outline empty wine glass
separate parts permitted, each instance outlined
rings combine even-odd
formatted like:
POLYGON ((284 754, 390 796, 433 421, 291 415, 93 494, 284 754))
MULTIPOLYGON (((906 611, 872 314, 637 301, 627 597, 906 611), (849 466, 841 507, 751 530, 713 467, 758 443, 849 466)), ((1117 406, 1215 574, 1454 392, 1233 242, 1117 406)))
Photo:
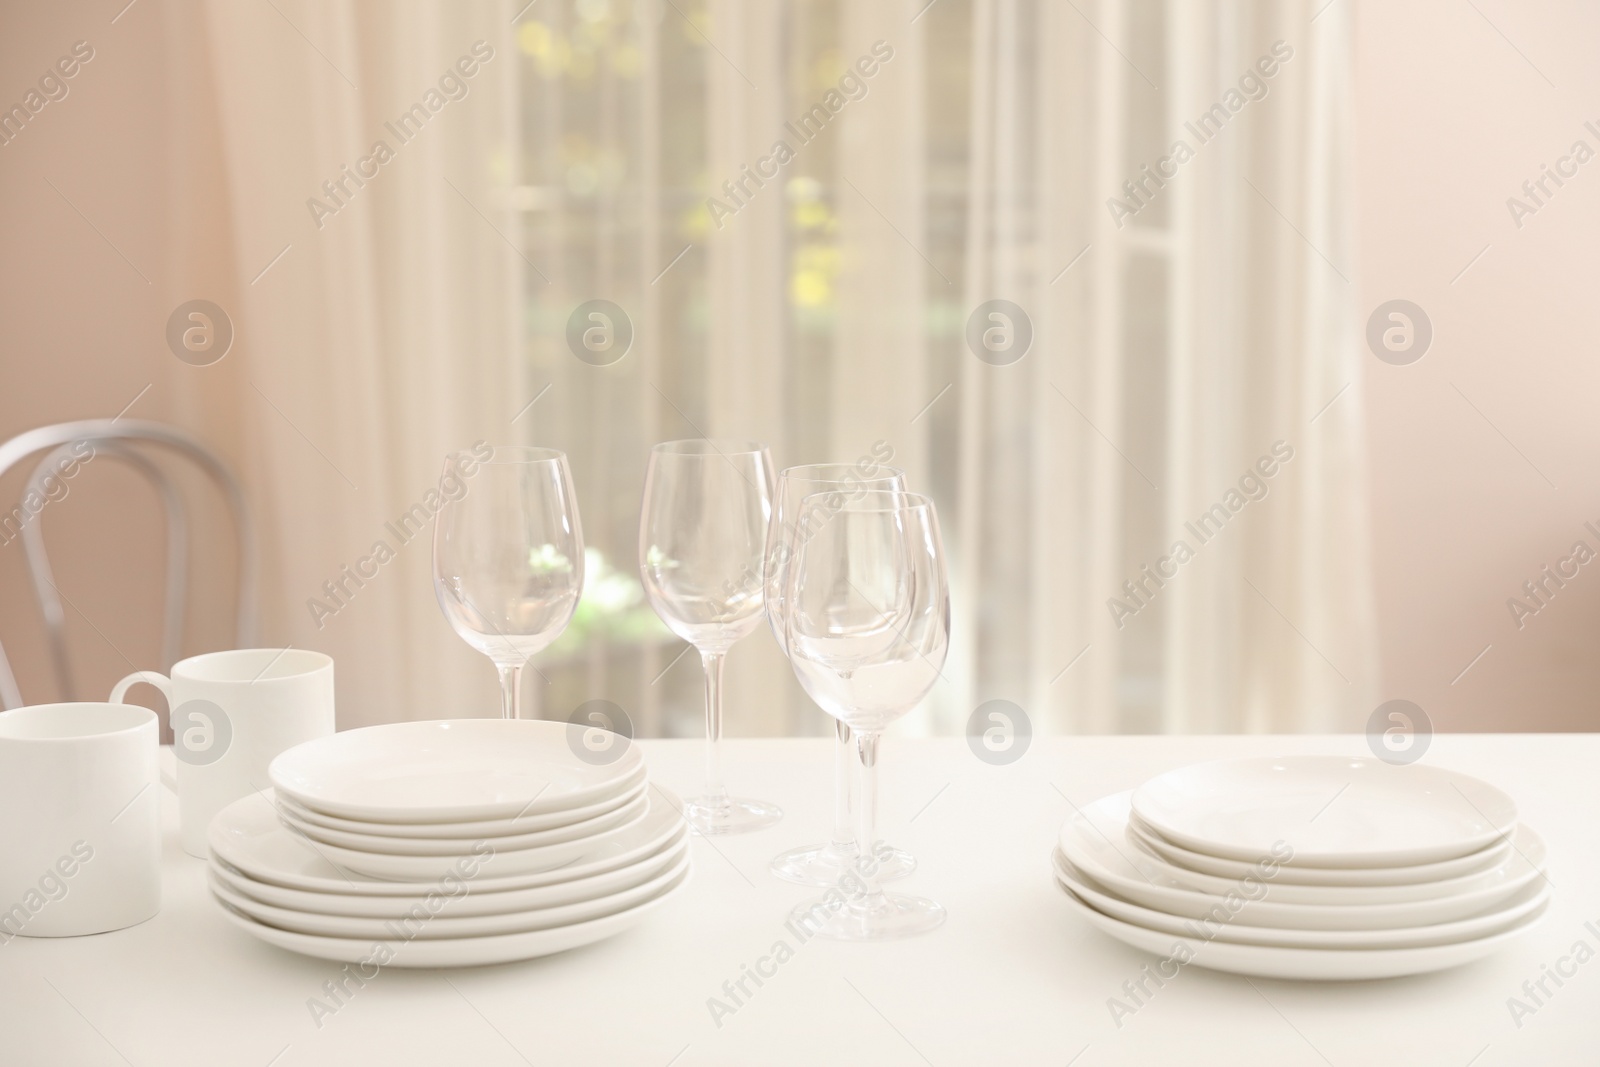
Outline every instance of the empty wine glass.
POLYGON ((859 789, 857 835, 860 857, 854 871, 820 901, 797 908, 790 919, 814 933, 841 940, 866 940, 901 936, 933 929, 944 921, 945 909, 929 899, 885 893, 879 886, 876 827, 878 751, 882 730, 912 709, 938 681, 949 647, 950 608, 945 560, 934 505, 928 497, 903 492, 869 491, 850 497, 826 493, 805 497, 797 521, 809 536, 799 541, 789 566, 784 614, 790 662, 801 684, 825 711, 845 722, 854 732, 859 789))
MULTIPOLYGON (((802 498, 816 493, 837 492, 845 499, 869 490, 904 491, 904 471, 879 465, 866 474, 856 465, 832 463, 788 467, 779 473, 764 557, 767 617, 780 648, 788 655, 783 617, 784 585, 797 540, 806 535, 796 522, 802 498)), ((831 839, 824 844, 809 845, 783 852, 772 860, 773 875, 796 884, 825 887, 835 885, 856 863, 859 854, 855 837, 854 787, 854 748, 851 728, 843 719, 834 719, 834 821, 831 839)), ((879 851, 878 879, 886 881, 905 876, 915 870, 915 859, 903 850, 884 848, 879 851)))
POLYGON ((584 550, 578 510, 565 454, 554 449, 495 445, 483 459, 483 448, 448 455, 438 488, 443 501, 436 518, 433 542, 434 587, 441 608, 458 635, 496 663, 502 687, 502 716, 520 719, 520 678, 527 661, 563 633, 577 606, 584 582, 584 550))
POLYGON ((705 675, 707 738, 706 794, 685 801, 685 817, 702 834, 748 831, 770 825, 782 818, 780 809, 767 802, 729 797, 721 776, 723 664, 730 647, 760 625, 763 604, 762 559, 771 506, 772 463, 765 446, 755 442, 700 439, 668 442, 654 446, 648 460, 641 517, 640 560, 643 583, 649 602, 670 629, 699 650, 705 675))

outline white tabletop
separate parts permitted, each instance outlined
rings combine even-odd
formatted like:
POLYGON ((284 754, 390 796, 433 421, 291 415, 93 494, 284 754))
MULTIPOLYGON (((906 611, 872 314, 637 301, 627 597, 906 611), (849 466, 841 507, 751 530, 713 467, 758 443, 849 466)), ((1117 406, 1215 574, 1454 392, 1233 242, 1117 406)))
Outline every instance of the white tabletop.
MULTIPOLYGON (((1105 937, 1068 912, 1051 880, 1048 854, 1070 808, 1185 763, 1227 756, 1311 752, 1366 754, 1363 738, 1247 737, 1040 738, 1018 764, 994 768, 975 759, 963 740, 890 740, 885 744, 883 836, 917 855, 921 868, 900 887, 939 899, 950 913, 943 929, 908 941, 861 945, 808 941, 719 1026, 707 1002, 789 934, 784 917, 809 891, 774 880, 765 869, 773 853, 824 837, 829 821, 827 741, 730 741, 726 758, 733 790, 780 802, 788 815, 778 827, 758 834, 694 841, 695 879, 683 896, 639 928, 599 945, 528 963, 452 971, 384 971, 318 1025, 308 1005, 340 966, 262 945, 227 924, 205 892, 203 863, 180 854, 170 794, 163 912, 129 931, 74 939, 16 939, 0 948, 0 1065, 405 1065, 634 1064, 651 1067, 721 1064, 873 1065, 1044 1064, 1413 1065, 1594 1064, 1600 1061, 1600 770, 1600 735, 1435 736, 1427 762, 1476 774, 1507 789, 1549 846, 1555 906, 1528 936, 1487 960, 1437 975, 1370 983, 1310 984, 1242 979, 1187 967, 1119 1026, 1107 1005, 1151 958, 1105 937), (1507 1004, 1562 960, 1567 976, 1519 1026, 1507 1004), (1575 964, 1578 941, 1596 957, 1575 964)), ((689 741, 646 741, 652 776, 681 793, 694 790, 702 747, 689 741)))

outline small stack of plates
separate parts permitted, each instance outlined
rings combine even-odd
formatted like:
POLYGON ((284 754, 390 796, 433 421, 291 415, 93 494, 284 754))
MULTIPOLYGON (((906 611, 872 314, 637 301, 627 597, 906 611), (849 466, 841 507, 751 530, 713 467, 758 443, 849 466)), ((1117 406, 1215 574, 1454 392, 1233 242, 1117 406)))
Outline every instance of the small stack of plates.
POLYGON ((238 801, 218 815, 209 828, 211 891, 233 923, 259 939, 309 956, 398 968, 470 966, 533 958, 601 940, 632 926, 678 891, 690 876, 687 830, 678 800, 650 783, 638 748, 619 736, 598 748, 568 734, 580 727, 543 721, 470 719, 392 724, 337 734, 285 751, 268 768, 273 788, 238 801))
POLYGON ((1172 960, 1164 975, 1188 964, 1237 974, 1306 980, 1382 978, 1441 970, 1483 957, 1533 925, 1549 907, 1550 886, 1542 871, 1546 846, 1533 830, 1517 821, 1516 804, 1502 791, 1469 776, 1425 766, 1397 766, 1366 758, 1288 757, 1223 761, 1182 768, 1082 808, 1063 826, 1053 859, 1055 877, 1076 912, 1114 938, 1172 960))

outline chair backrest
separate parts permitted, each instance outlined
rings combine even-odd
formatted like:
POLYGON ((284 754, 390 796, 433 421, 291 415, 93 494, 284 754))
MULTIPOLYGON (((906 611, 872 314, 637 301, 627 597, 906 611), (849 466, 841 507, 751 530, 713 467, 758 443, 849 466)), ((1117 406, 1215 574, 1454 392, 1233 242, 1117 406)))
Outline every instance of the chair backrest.
MULTIPOLYGON (((81 442, 125 463, 149 480, 162 499, 167 521, 167 572, 163 643, 163 669, 170 668, 178 655, 185 603, 188 526, 182 500, 167 474, 133 445, 157 445, 193 462, 222 493, 234 519, 238 543, 238 583, 236 639, 239 648, 255 644, 256 591, 258 546, 247 500, 234 474, 209 448, 185 432, 160 423, 119 418, 81 421, 35 428, 0 444, 0 477, 35 453, 51 450, 34 470, 23 493, 43 492, 43 484, 53 467, 81 442)), ((65 616, 44 545, 39 515, 20 508, 0 518, 21 516, 19 523, 33 585, 45 621, 55 670, 64 700, 75 699, 65 637, 65 616)), ((7 709, 22 705, 22 698, 4 650, 0 645, 0 705, 7 709)))

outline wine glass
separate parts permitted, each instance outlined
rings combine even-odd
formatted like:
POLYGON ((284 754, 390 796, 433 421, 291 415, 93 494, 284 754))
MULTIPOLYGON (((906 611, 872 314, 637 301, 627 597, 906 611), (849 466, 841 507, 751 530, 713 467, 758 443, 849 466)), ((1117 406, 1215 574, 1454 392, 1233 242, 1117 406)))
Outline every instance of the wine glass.
MULTIPOLYGON (((812 494, 838 492, 844 499, 869 490, 904 491, 904 471, 879 465, 866 474, 856 465, 832 463, 789 467, 779 473, 774 498, 774 508, 766 543, 764 571, 767 616, 780 648, 788 656, 784 619, 784 584, 797 539, 805 535, 796 522, 802 498, 812 494)), ((834 824, 830 841, 780 853, 770 864, 775 877, 798 884, 823 887, 835 885, 856 863, 859 855, 855 836, 853 801, 854 753, 851 728, 843 719, 834 719, 834 824)), ((885 881, 909 875, 915 868, 915 859, 901 849, 880 849, 878 878, 885 881)))
POLYGON ((707 738, 706 794, 685 801, 685 817, 702 834, 748 831, 771 825, 781 818, 781 809, 767 802, 729 797, 721 776, 723 665, 730 647, 759 626, 763 610, 762 557, 771 508, 772 463, 766 447, 756 442, 699 439, 668 442, 654 446, 648 460, 641 515, 640 560, 643 585, 651 605, 669 628, 700 651, 705 677, 707 738))
POLYGON ((584 582, 584 553, 581 527, 566 455, 555 449, 511 446, 481 447, 447 456, 438 489, 443 501, 436 517, 433 542, 434 587, 441 609, 458 635, 497 664, 502 688, 502 716, 521 718, 520 677, 527 660, 554 641, 571 622, 584 582))
POLYGON ((857 835, 860 857, 855 869, 818 902, 796 908, 790 919, 823 936, 845 940, 872 940, 932 930, 944 921, 945 909, 929 899, 885 893, 879 886, 876 827, 877 765, 881 731, 916 705, 939 678, 949 647, 950 607, 945 561, 934 504, 920 494, 875 490, 849 497, 825 493, 805 497, 797 521, 809 536, 799 541, 787 576, 784 615, 790 662, 802 686, 825 711, 845 722, 854 733, 859 789, 857 835))

